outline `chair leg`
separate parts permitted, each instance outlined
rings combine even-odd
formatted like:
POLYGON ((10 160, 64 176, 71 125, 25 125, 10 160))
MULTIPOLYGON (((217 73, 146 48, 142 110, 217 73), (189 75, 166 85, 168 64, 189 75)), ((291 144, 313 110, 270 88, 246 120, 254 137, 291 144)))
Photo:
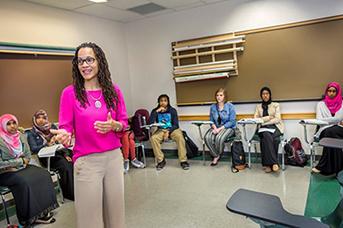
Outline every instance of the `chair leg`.
POLYGON ((60 182, 59 182, 61 178, 58 172, 51 172, 52 177, 54 175, 56 175, 57 179, 57 187, 61 198, 61 202, 63 205, 64 201, 64 198, 62 190, 60 184, 60 182))
POLYGON ((144 144, 141 144, 142 150, 143 160, 145 168, 147 164, 146 165, 146 160, 145 149, 144 144))
POLYGON ((256 164, 258 160, 257 148, 257 145, 258 144, 254 143, 254 147, 255 159, 256 164))
POLYGON ((285 156, 284 149, 285 141, 282 141, 281 144, 281 148, 282 162, 281 168, 283 172, 285 169, 285 156))
POLYGON ((313 168, 315 163, 315 149, 313 145, 314 144, 310 144, 310 162, 311 168, 313 168))
POLYGON ((10 226, 11 225, 10 222, 7 208, 6 201, 3 194, 1 194, 1 196, 3 207, 5 212, 6 222, 7 220, 7 225, 10 226))
POLYGON ((206 165, 205 156, 205 145, 204 138, 202 143, 203 145, 203 154, 202 152, 203 158, 203 165, 205 166, 206 165))
POLYGON ((248 142, 248 164, 250 170, 251 168, 251 144, 252 143, 248 142))

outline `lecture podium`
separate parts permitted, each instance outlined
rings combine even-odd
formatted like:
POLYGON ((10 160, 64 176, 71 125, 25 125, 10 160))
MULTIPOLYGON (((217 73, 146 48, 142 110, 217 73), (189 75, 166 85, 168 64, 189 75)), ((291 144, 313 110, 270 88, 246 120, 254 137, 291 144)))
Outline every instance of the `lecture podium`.
POLYGON ((317 220, 299 215, 292 214, 286 211, 283 207, 279 197, 272 195, 264 193, 253 191, 245 189, 239 189, 233 194, 226 204, 226 208, 230 211, 247 217, 251 219, 262 227, 273 227, 275 224, 275 227, 296 227, 303 228, 307 227, 314 228, 329 228, 329 226, 317 220))

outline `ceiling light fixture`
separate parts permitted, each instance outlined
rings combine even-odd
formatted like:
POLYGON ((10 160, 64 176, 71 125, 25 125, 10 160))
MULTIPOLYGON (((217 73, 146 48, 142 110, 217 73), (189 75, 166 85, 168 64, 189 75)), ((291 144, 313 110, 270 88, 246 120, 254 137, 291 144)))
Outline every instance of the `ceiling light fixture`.
POLYGON ((89 1, 97 3, 104 3, 108 1, 106 0, 87 0, 89 1))

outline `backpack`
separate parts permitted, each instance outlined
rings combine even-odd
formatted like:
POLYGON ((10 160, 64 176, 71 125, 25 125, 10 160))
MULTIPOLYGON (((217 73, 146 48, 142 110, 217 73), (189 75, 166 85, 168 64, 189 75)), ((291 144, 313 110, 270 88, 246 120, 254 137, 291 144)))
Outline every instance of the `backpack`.
POLYGON ((137 140, 141 142, 142 141, 147 141, 149 138, 149 130, 141 127, 143 126, 147 124, 148 124, 149 118, 149 113, 147 110, 143 109, 138 109, 135 113, 133 117, 132 116, 131 125, 132 131, 133 131, 137 140))
POLYGON ((304 167, 307 163, 307 158, 303 148, 302 147, 300 139, 296 137, 293 137, 285 144, 284 149, 286 156, 285 162, 288 166, 289 165, 304 167))
POLYGON ((246 168, 247 167, 246 163, 245 154, 243 146, 243 143, 240 141, 234 141, 232 144, 231 148, 232 158, 232 164, 231 171, 235 173, 240 171, 238 170, 242 170, 246 168))
POLYGON ((185 141, 185 143, 187 154, 187 158, 191 158, 199 156, 199 151, 197 146, 189 137, 185 131, 182 131, 185 141))

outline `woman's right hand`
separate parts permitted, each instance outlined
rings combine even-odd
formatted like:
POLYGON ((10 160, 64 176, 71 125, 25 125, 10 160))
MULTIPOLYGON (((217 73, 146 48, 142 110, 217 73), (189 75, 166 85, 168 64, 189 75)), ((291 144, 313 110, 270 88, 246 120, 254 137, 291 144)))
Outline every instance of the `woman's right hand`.
POLYGON ((212 128, 212 132, 213 134, 217 134, 218 133, 218 129, 213 123, 212 128))
POLYGON ((167 110, 163 107, 160 107, 155 111, 159 113, 160 112, 165 112, 167 110))
POLYGON ((65 146, 69 146, 71 143, 71 133, 67 132, 65 129, 61 129, 55 130, 56 129, 51 129, 50 132, 55 135, 55 137, 56 141, 57 141, 65 146))

